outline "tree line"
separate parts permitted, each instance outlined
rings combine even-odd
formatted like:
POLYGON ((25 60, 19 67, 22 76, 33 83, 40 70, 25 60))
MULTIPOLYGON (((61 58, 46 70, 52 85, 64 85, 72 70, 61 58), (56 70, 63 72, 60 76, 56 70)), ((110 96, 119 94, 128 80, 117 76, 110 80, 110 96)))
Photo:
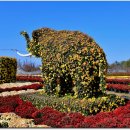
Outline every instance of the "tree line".
POLYGON ((129 59, 125 61, 119 61, 121 62, 116 61, 113 63, 108 65, 108 69, 112 71, 119 72, 130 72, 130 59, 129 59))
POLYGON ((34 62, 26 60, 24 61, 18 60, 18 62, 17 67, 25 71, 26 72, 31 72, 40 70, 41 65, 36 65, 34 62))

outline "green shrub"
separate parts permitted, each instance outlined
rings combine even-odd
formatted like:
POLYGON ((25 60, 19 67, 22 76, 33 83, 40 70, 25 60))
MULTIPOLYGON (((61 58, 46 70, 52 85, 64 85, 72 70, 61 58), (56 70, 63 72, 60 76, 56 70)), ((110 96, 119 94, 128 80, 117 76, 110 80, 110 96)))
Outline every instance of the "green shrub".
POLYGON ((16 76, 17 66, 17 62, 15 58, 7 57, 0 57, 0 83, 15 82, 16 80, 16 76))

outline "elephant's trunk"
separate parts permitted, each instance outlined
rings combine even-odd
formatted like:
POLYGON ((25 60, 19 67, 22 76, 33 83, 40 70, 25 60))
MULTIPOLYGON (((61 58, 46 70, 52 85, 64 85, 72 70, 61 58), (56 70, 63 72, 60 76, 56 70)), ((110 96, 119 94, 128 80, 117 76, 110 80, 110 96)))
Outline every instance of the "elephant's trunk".
POLYGON ((20 34, 24 36, 26 40, 27 44, 27 48, 29 48, 30 38, 27 32, 23 31, 20 33, 20 34))
POLYGON ((23 31, 19 34, 23 35, 26 40, 27 44, 27 49, 30 53, 31 54, 37 57, 40 57, 39 50, 39 45, 37 45, 38 43, 33 39, 30 40, 30 38, 27 32, 23 31))

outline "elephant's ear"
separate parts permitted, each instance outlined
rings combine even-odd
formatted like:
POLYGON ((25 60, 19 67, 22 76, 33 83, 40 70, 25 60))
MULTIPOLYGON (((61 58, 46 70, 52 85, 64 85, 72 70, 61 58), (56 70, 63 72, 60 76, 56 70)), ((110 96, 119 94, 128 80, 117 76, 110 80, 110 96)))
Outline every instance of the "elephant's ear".
POLYGON ((43 38, 49 38, 47 37, 52 36, 52 33, 53 35, 56 31, 52 29, 48 28, 40 28, 42 29, 34 30, 32 33, 32 38, 37 42, 43 42, 41 41, 45 39, 43 38))
POLYGON ((32 35, 32 39, 37 42, 38 42, 39 36, 40 38, 40 33, 37 31, 33 31, 32 35))

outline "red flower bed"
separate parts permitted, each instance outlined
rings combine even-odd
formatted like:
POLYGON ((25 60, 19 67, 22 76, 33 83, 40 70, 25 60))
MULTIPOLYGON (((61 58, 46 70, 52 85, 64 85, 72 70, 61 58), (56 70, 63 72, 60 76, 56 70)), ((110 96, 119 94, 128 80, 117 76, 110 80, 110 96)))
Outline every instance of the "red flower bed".
POLYGON ((125 106, 116 108, 113 112, 115 114, 113 115, 120 116, 122 115, 123 118, 123 115, 127 115, 128 114, 129 116, 130 112, 130 100, 125 106))
POLYGON ((118 90, 124 92, 128 92, 126 93, 130 92, 130 86, 122 84, 108 84, 107 86, 107 90, 109 90, 113 89, 118 90))
POLYGON ((110 84, 129 84, 130 83, 130 79, 106 79, 106 82, 110 84))
POLYGON ((3 105, 5 106, 0 106, 0 113, 13 112, 14 112, 15 108, 14 106, 8 105, 3 105))
POLYGON ((32 118, 32 114, 39 109, 37 109, 37 108, 33 106, 31 102, 26 102, 28 101, 24 102, 17 107, 16 106, 15 113, 23 118, 32 118))
POLYGON ((78 128, 79 124, 84 120, 85 116, 81 115, 83 114, 77 113, 69 113, 65 115, 59 123, 58 125, 60 125, 60 127, 64 128, 75 127, 73 128, 78 128))
POLYGON ((29 89, 33 89, 37 90, 42 88, 44 86, 41 84, 33 84, 31 85, 26 85, 19 87, 5 88, 4 89, 0 88, 0 92, 13 91, 25 90, 29 89))
POLYGON ((24 101, 18 96, 7 96, 5 97, 0 97, 0 113, 10 112, 14 112, 18 115, 25 118, 32 118, 31 114, 32 116, 32 112, 33 113, 38 110, 38 109, 33 106, 31 102, 25 101, 24 101))
POLYGON ((19 96, 9 96, 5 97, 0 97, 0 113, 9 112, 13 112, 17 106, 23 102, 22 99, 19 98, 19 96))
POLYGON ((105 118, 101 120, 98 122, 97 122, 90 127, 95 128, 118 128, 121 122, 117 117, 112 117, 114 118, 105 118))
POLYGON ((119 126, 119 128, 129 128, 130 126, 130 118, 125 118, 119 126))
POLYGON ((17 81, 26 81, 35 82, 39 82, 43 83, 43 80, 41 76, 18 76, 16 77, 17 81))
POLYGON ((95 115, 89 116, 83 116, 82 114, 78 113, 63 113, 53 109, 49 107, 44 107, 43 109, 39 110, 33 106, 31 102, 25 101, 24 101, 18 96, 9 96, 7 97, 0 97, 0 111, 1 113, 6 112, 11 112, 13 111, 20 116, 26 118, 33 118, 36 125, 37 124, 45 124, 52 127, 61 128, 72 128, 70 127, 79 128, 121 128, 130 128, 130 101, 124 106, 119 107, 114 110, 115 111, 109 112, 101 112, 95 115))
POLYGON ((60 112, 59 113, 55 115, 55 110, 51 109, 53 108, 47 107, 44 108, 40 111, 36 111, 35 114, 33 112, 35 122, 37 122, 37 125, 39 120, 39 124, 45 124, 53 127, 62 128, 72 128, 70 127, 79 128, 115 128, 120 128, 125 127, 130 128, 129 122, 130 117, 123 117, 122 115, 127 113, 127 115, 130 114, 130 110, 129 112, 130 107, 130 103, 129 101, 126 105, 118 108, 115 111, 111 112, 101 112, 96 115, 88 116, 86 117, 82 115, 79 113, 64 113, 64 114, 57 122, 56 117, 59 118, 60 112), (115 113, 118 111, 120 111, 120 113, 115 113), (35 118, 38 117, 39 115, 39 118, 35 118), (43 118, 43 123, 42 121, 43 118), (126 122, 128 123, 123 123, 126 122), (46 109, 46 113, 45 111, 46 109), (121 108, 123 109, 120 109, 121 108), (39 113, 40 112, 42 113, 39 113), (53 118, 54 117, 56 118, 53 118))
POLYGON ((57 127, 58 122, 62 119, 63 116, 64 118, 65 114, 66 113, 62 113, 49 107, 44 107, 44 108, 33 113, 32 116, 34 118, 34 122, 37 124, 45 124, 53 127, 57 127))

